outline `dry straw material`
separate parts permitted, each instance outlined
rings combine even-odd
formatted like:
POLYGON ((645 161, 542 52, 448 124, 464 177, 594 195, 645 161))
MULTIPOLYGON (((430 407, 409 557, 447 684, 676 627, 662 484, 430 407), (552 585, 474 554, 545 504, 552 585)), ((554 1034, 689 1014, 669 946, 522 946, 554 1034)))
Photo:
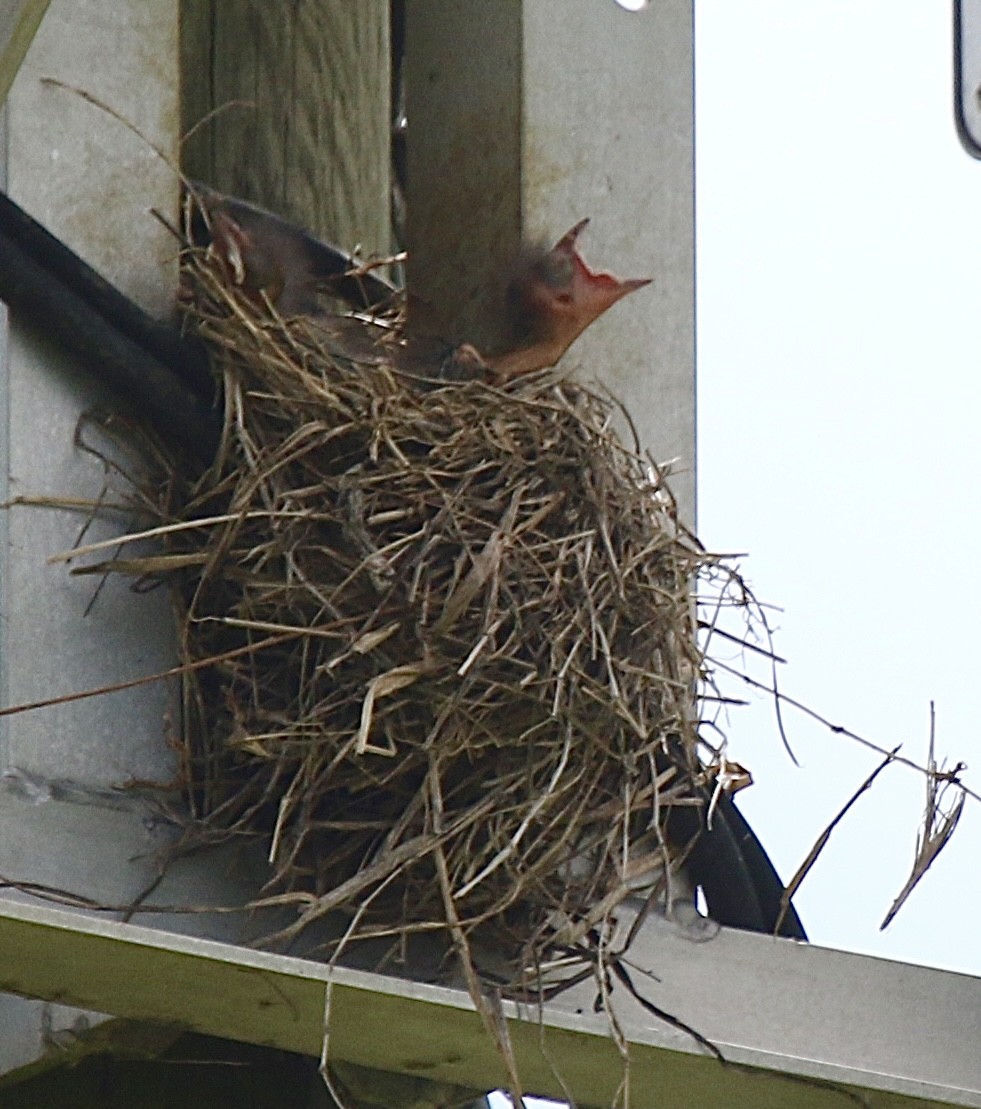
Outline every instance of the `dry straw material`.
POLYGON ((617 436, 617 406, 588 389, 544 374, 497 389, 477 380, 444 383, 401 372, 388 355, 400 346, 398 326, 360 357, 329 320, 285 322, 237 296, 203 257, 188 262, 189 323, 210 349, 225 408, 224 436, 214 463, 204 475, 188 476, 174 463, 158 508, 166 551, 141 567, 171 582, 181 608, 185 685, 186 782, 204 834, 258 836, 269 849, 269 899, 295 907, 296 920, 274 938, 285 941, 336 910, 350 922, 346 938, 443 930, 464 955, 476 944, 503 957, 515 977, 597 942, 618 904, 656 875, 670 852, 664 828, 672 804, 693 804, 698 772, 694 690, 704 672, 692 597, 697 576, 715 564, 677 519, 675 504, 658 468, 617 436))

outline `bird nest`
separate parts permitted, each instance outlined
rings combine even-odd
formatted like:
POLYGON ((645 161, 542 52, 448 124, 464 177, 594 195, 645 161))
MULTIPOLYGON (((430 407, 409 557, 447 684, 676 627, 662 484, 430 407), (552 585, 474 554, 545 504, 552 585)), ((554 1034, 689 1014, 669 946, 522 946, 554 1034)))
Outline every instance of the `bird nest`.
POLYGON ((124 567, 166 576, 180 601, 185 687, 184 750, 187 788, 204 834, 258 836, 267 848, 270 867, 265 902, 291 906, 297 914, 275 937, 287 941, 331 913, 347 920, 345 939, 444 930, 462 955, 478 946, 502 956, 516 977, 595 942, 618 905, 640 888, 655 889, 676 857, 665 828, 672 807, 699 803, 695 688, 704 671, 693 603, 693 583, 714 562, 682 525, 660 468, 617 436, 617 406, 585 387, 542 374, 498 389, 479 381, 445 383, 403 373, 386 357, 352 358, 327 324, 283 320, 243 299, 204 256, 189 261, 189 321, 210 350, 224 396, 224 432, 215 460, 203 476, 187 475, 175 462, 156 510, 166 553, 124 567))

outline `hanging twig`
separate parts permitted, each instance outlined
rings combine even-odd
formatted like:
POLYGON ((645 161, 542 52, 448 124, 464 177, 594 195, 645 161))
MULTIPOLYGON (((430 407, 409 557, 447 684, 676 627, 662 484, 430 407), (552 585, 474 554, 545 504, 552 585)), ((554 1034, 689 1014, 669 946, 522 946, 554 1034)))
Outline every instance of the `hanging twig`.
POLYGON ((935 758, 935 709, 932 701, 930 707, 930 724, 928 770, 925 780, 926 802, 922 828, 918 835, 916 853, 910 877, 893 903, 880 926, 881 931, 887 927, 931 865, 950 840, 960 818, 967 794, 957 777, 965 765, 959 762, 951 771, 939 770, 935 758), (945 798, 952 788, 955 792, 954 800, 945 806, 945 798))
POLYGON ((829 840, 832 832, 863 793, 869 789, 878 776, 894 759, 899 749, 899 745, 892 750, 880 765, 863 782, 819 836, 805 859, 785 888, 781 897, 781 907, 775 931, 779 932, 780 927, 788 911, 792 899, 829 840))

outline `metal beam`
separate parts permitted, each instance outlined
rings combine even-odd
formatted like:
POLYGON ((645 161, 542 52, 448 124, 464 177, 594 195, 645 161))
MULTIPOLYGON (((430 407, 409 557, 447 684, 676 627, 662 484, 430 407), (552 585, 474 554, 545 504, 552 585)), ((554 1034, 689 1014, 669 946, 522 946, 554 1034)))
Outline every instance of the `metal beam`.
POLYGON ((50 0, 16 0, 0 10, 0 107, 3 103, 48 7, 50 0))
MULTIPOLYGON (((981 1106, 981 1061, 978 1057, 981 985, 978 979, 728 931, 708 943, 693 945, 671 926, 656 924, 643 950, 659 977, 655 999, 713 1039, 732 1065, 723 1066, 682 1034, 631 1004, 621 1003, 617 1013, 630 1044, 631 1104, 637 1109, 699 1105, 705 1109, 776 1108, 821 1109, 849 1105, 848 1092, 859 1092, 873 1109, 908 1109, 940 1105, 981 1106), (788 1055, 788 1042, 808 1048, 788 1055)), ((0 989, 122 1016, 317 1055, 324 1039, 325 989, 330 982, 329 1041, 331 1058, 483 1089, 504 1083, 502 1068, 465 992, 298 959, 0 899, 0 989)), ((519 1067, 530 1092, 565 1097, 558 1073, 581 1105, 610 1105, 624 1068, 604 1016, 593 1012, 588 989, 549 1005, 543 1017, 506 1006, 519 1067)))

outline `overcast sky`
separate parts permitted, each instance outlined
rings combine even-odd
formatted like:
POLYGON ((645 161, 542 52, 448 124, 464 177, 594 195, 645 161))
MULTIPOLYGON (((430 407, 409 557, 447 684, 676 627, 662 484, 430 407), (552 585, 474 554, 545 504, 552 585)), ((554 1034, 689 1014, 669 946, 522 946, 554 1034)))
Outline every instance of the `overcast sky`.
MULTIPOLYGON (((952 114, 951 5, 943 0, 696 0, 699 532, 712 549, 750 552, 739 564, 761 599, 779 607, 777 649, 790 660, 780 675, 783 688, 833 720, 915 759, 925 758, 931 698, 936 702, 938 752, 972 765, 965 779, 978 790, 981 597, 974 578, 981 551, 981 374, 981 168, 958 145, 952 114)), ((909 873, 922 806, 922 779, 895 765, 884 773, 835 834, 797 899, 813 942, 980 974, 979 806, 970 801, 953 841, 884 935, 878 925, 909 873)), ((877 762, 876 757, 790 712, 790 736, 803 768, 796 771, 782 751, 769 706, 762 701, 728 718, 733 754, 752 769, 757 784, 740 795, 740 804, 785 878, 797 868, 816 836, 877 762)))

